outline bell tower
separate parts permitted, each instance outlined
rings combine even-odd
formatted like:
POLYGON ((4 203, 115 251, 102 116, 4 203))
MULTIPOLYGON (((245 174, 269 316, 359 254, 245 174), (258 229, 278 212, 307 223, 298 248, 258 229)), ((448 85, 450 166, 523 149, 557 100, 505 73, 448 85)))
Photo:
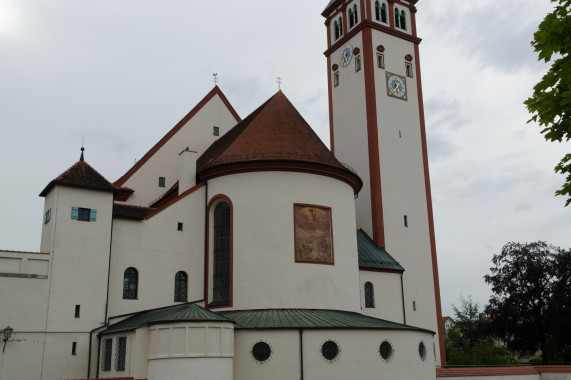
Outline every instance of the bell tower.
POLYGON ((365 231, 377 245, 383 247, 404 267, 403 282, 404 312, 407 324, 428 329, 437 332, 435 351, 437 364, 445 364, 445 358, 442 333, 439 284, 428 163, 419 56, 420 39, 416 30, 416 0, 331 0, 322 14, 326 19, 327 37, 327 66, 331 149, 338 159, 352 167, 363 180, 363 188, 356 200, 357 226, 365 231))

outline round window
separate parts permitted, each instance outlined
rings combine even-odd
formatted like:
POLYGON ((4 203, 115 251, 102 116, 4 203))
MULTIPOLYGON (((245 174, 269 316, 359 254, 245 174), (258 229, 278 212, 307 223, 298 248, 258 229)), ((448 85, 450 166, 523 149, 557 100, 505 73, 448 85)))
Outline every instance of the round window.
POLYGON ((418 350, 420 358, 424 361, 426 359, 427 351, 425 344, 421 341, 419 344, 418 350))
POLYGON ((263 362, 270 358, 272 352, 270 346, 265 342, 258 342, 253 346, 252 351, 252 355, 254 359, 260 362, 263 362))
POLYGON ((393 354, 393 349, 391 344, 387 341, 383 341, 380 346, 379 351, 380 355, 383 359, 388 361, 391 358, 393 354))
POLYGON ((322 345, 322 347, 321 351, 324 358, 328 360, 333 360, 338 356, 339 352, 339 348, 337 344, 338 343, 332 342, 334 341, 329 340, 322 345))

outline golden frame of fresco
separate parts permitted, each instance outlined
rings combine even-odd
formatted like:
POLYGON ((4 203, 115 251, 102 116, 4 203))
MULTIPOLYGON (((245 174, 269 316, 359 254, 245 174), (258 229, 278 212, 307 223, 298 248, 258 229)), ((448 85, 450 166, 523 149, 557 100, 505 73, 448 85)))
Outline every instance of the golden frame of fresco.
POLYGON ((295 255, 295 262, 326 264, 333 265, 334 263, 331 210, 331 207, 303 204, 294 204, 294 233, 295 255))

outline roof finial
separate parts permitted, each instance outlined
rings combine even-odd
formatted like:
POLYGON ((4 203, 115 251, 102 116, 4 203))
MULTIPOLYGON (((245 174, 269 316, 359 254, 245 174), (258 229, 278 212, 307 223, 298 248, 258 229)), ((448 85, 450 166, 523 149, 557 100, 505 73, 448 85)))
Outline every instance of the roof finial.
POLYGON ((218 80, 217 75, 218 77, 218 73, 214 73, 213 76, 213 80, 215 84, 215 86, 217 86, 218 80))
POLYGON ((83 163, 84 159, 84 153, 83 153, 85 149, 82 145, 81 150, 81 152, 80 161, 82 161, 83 163))
POLYGON ((278 75, 276 82, 277 84, 278 82, 278 90, 281 91, 282 78, 279 76, 278 75))

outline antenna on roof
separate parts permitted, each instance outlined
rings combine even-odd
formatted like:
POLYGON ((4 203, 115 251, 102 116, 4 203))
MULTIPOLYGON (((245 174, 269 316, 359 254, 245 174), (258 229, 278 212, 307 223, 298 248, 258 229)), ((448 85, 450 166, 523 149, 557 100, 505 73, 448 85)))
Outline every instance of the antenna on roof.
POLYGON ((217 86, 218 80, 217 75, 218 77, 218 73, 214 73, 213 76, 213 80, 215 84, 215 86, 217 86))
POLYGON ((84 141, 85 139, 83 135, 82 140, 81 153, 80 157, 80 161, 84 162, 84 153, 83 153, 85 149, 84 146, 84 141))
POLYGON ((281 77, 279 76, 278 75, 276 82, 277 84, 278 82, 278 90, 281 91, 281 85, 283 82, 281 77))

